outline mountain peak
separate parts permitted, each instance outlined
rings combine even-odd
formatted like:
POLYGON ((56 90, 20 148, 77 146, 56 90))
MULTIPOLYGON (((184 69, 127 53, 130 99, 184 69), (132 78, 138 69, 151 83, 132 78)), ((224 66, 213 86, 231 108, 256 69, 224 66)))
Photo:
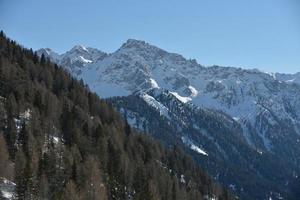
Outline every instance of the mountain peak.
POLYGON ((49 52, 53 52, 53 50, 49 48, 45 48, 46 51, 49 52))
POLYGON ((88 52, 88 49, 85 47, 81 45, 76 45, 69 51, 84 51, 88 52))
POLYGON ((49 48, 42 48, 36 51, 39 56, 42 56, 40 55, 44 54, 44 56, 49 57, 52 61, 57 62, 60 56, 60 55, 51 49, 49 48))
POLYGON ((153 46, 148 43, 144 41, 135 39, 129 39, 120 47, 123 48, 143 48, 153 46))
POLYGON ((131 38, 127 40, 125 44, 139 44, 143 45, 147 44, 145 41, 131 38))
POLYGON ((49 55, 54 52, 52 49, 48 48, 40 48, 42 49, 38 49, 37 51, 40 55, 43 54, 46 56, 49 55))

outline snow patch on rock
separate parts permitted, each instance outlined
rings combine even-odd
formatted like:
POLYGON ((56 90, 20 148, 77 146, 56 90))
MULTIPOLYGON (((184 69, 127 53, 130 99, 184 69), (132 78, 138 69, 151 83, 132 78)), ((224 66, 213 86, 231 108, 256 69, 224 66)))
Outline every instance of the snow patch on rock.
POLYGON ((193 141, 186 137, 181 137, 183 143, 189 147, 191 149, 198 153, 203 155, 208 156, 208 153, 207 153, 199 147, 193 143, 193 141))
POLYGON ((190 97, 185 97, 181 96, 176 92, 170 92, 171 94, 175 96, 178 100, 184 103, 186 103, 192 100, 190 97))
POLYGON ((166 116, 164 117, 170 118, 169 115, 169 111, 167 107, 166 107, 158 101, 153 97, 145 93, 144 93, 142 94, 141 95, 142 99, 151 106, 158 110, 160 114, 161 115, 166 116))

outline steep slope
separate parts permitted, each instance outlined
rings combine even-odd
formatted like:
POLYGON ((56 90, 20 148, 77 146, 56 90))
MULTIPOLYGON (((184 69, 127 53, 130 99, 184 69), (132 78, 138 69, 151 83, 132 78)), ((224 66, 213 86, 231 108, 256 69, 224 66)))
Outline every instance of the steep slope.
POLYGON ((10 177, 0 168, 0 176, 9 179, 15 183, 4 180, 0 182, 0 198, 9 198, 8 191, 18 199, 62 199, 67 200, 92 199, 137 199, 141 200, 152 199, 179 199, 232 199, 231 195, 216 184, 196 166, 190 158, 184 155, 180 149, 175 146, 167 150, 154 140, 131 129, 111 107, 92 93, 80 82, 73 78, 61 68, 42 57, 40 58, 30 50, 24 49, 14 42, 10 40, 1 31, 0 36, 0 110, 2 114, 0 118, 0 167, 9 168, 15 170, 15 177, 10 177))
MULTIPOLYGON (((296 80, 291 84, 290 78, 298 75, 285 75, 265 73, 257 70, 246 70, 238 68, 217 66, 205 67, 199 64, 194 60, 188 60, 180 55, 168 52, 142 41, 130 39, 116 51, 95 62, 83 66, 81 72, 73 74, 77 79, 83 79, 90 89, 102 97, 125 96, 136 93, 144 102, 136 101, 139 106, 138 117, 134 121, 128 116, 128 121, 140 129, 144 129, 160 138, 164 138, 164 142, 169 143, 176 142, 175 138, 171 139, 174 133, 189 146, 201 152, 199 146, 206 146, 208 138, 216 144, 221 140, 232 147, 222 151, 213 152, 205 151, 214 161, 216 166, 220 158, 224 166, 234 165, 233 175, 220 180, 229 186, 233 184, 238 185, 236 191, 241 193, 256 195, 245 185, 248 175, 242 173, 244 168, 253 170, 253 185, 258 184, 261 179, 267 187, 259 187, 263 190, 257 195, 267 198, 270 193, 276 193, 273 198, 282 198, 279 193, 283 195, 288 192, 289 184, 299 174, 300 150, 299 144, 300 140, 300 87, 296 80), (198 110, 205 116, 209 112, 213 113, 209 120, 221 122, 216 124, 213 131, 207 133, 206 139, 199 139, 203 134, 203 130, 196 130, 198 110), (156 127, 162 126, 163 120, 161 116, 155 126, 146 127, 147 123, 152 124, 153 117, 149 117, 145 111, 154 106, 167 122, 170 132, 156 127), (193 116, 181 113, 177 108, 178 104, 173 105, 174 100, 163 98, 156 96, 166 89, 170 98, 181 102, 181 106, 187 113, 191 112, 193 116), (223 127, 231 123, 240 128, 233 129, 235 137, 230 137, 223 133, 223 127), (242 145, 244 153, 240 155, 236 154, 242 145), (227 154, 233 156, 231 160, 225 158, 227 154), (141 121, 146 125, 136 124, 136 121, 141 121), (262 161, 255 164, 253 159, 262 161), (179 130, 173 127, 182 126, 179 130), (285 173, 281 173, 281 166, 285 173), (188 129, 182 129, 187 125, 188 129), (216 136, 214 132, 220 133, 216 136), (244 161, 245 165, 239 163, 244 161), (243 157, 250 157, 244 160, 243 157), (175 115, 178 119, 173 119, 175 115)), ((124 101, 128 103, 118 105, 119 101, 113 101, 120 111, 129 113, 137 112, 135 107, 129 108, 129 100, 124 101)), ((212 175, 216 175, 218 167, 211 169, 207 163, 207 169, 211 171, 212 175)), ((207 119, 203 118, 204 123, 211 124, 207 119)))

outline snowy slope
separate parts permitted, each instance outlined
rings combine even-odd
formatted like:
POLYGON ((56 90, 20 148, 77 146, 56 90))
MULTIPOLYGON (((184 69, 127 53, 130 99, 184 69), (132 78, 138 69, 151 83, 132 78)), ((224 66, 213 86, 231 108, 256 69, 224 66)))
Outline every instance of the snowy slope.
POLYGON ((47 57, 49 57, 51 61, 52 61, 64 67, 75 76, 82 73, 81 72, 86 65, 91 64, 100 60, 101 60, 108 55, 107 54, 94 48, 89 47, 85 47, 81 45, 77 45, 65 53, 64 54, 60 54, 56 53, 49 48, 39 49, 36 53, 41 56, 43 54, 47 57))
POLYGON ((293 84, 293 83, 298 84, 300 84, 300 72, 299 72, 295 74, 289 74, 275 73, 274 75, 277 80, 288 83, 293 84))
POLYGON ((4 178, 0 177, 0 198, 1 196, 6 200, 11 200, 16 198, 14 198, 15 194, 15 188, 16 184, 4 178))

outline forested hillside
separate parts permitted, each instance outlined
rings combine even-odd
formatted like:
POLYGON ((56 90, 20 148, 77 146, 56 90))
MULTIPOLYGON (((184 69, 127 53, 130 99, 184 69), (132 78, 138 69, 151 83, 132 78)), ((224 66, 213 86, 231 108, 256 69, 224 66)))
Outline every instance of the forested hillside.
MULTIPOLYGON (((99 99, 95 94, 90 92, 86 86, 73 78, 61 68, 51 62, 43 56, 39 57, 32 50, 24 49, 15 42, 8 39, 1 31, 0 36, 0 132, 0 176, 4 184, 0 184, 0 190, 4 188, 5 183, 12 181, 15 189, 13 193, 15 199, 62 199, 66 200, 89 199, 129 199, 152 200, 161 199, 165 200, 204 199, 232 199, 230 194, 199 169, 189 157, 185 156, 179 148, 175 146, 167 150, 154 140, 145 135, 138 134, 113 110, 112 106, 99 99)), ((7 197, 7 191, 0 193, 0 199, 7 197)))
POLYGON ((292 196, 295 191, 299 190, 299 185, 296 170, 292 167, 294 163, 287 162, 284 157, 277 156, 272 153, 265 152, 263 153, 255 149, 251 148, 243 138, 241 128, 239 124, 229 116, 219 111, 201 108, 196 107, 190 104, 185 104, 176 99, 167 91, 149 91, 146 93, 138 93, 124 97, 114 97, 106 100, 113 104, 117 110, 123 114, 123 115, 133 127, 148 133, 161 141, 166 145, 177 145, 183 148, 185 152, 192 156, 195 162, 218 181, 225 185, 238 195, 242 200, 265 199, 293 199, 298 200, 300 195, 292 196), (295 178, 287 179, 292 173, 295 178))

